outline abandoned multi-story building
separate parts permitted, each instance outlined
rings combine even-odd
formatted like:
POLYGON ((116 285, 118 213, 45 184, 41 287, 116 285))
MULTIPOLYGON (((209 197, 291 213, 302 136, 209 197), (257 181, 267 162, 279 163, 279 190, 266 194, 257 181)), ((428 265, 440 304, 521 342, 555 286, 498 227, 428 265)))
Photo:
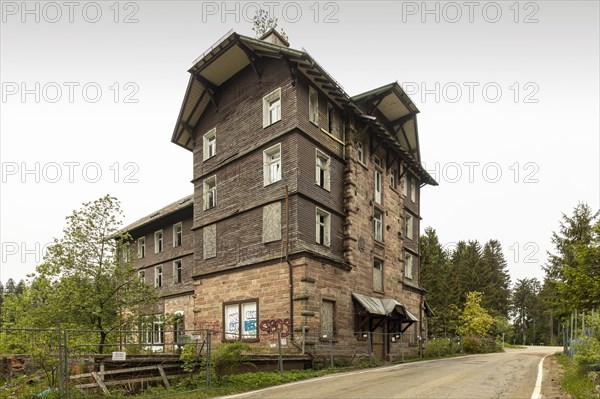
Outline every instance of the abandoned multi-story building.
MULTIPOLYGON (((291 50, 286 39, 272 29, 259 40, 230 32, 196 60, 189 71, 191 75, 171 141, 193 153, 193 196, 184 198, 127 227, 137 245, 136 267, 147 282, 159 288, 161 299, 153 313, 178 315, 178 329, 194 330, 211 329, 221 342, 243 340, 267 347, 276 331, 296 344, 303 340, 308 352, 331 347, 338 355, 361 355, 367 352, 366 338, 371 337, 374 356, 390 360, 402 352, 416 354, 420 338, 426 336, 428 309, 423 288, 419 285, 419 235, 421 187, 437 184, 421 165, 417 126, 417 108, 396 82, 352 97, 305 51, 291 50)), ((159 344, 166 338, 159 333, 147 338, 159 344)))

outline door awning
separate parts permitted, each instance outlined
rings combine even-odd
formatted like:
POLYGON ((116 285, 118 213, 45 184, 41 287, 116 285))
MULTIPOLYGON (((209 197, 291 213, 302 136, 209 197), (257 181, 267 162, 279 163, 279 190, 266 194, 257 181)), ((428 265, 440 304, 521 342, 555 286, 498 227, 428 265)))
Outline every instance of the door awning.
POLYGON ((395 317, 394 312, 397 312, 406 321, 410 323, 418 322, 418 318, 408 311, 402 303, 392 298, 375 298, 355 293, 351 293, 353 297, 369 314, 386 317, 395 317))

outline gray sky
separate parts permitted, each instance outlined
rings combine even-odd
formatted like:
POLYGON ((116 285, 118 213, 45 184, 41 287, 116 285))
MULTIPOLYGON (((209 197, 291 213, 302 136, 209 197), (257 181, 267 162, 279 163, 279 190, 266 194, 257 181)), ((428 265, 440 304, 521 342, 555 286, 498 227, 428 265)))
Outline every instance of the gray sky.
POLYGON ((231 29, 253 37, 251 19, 258 5, 270 10, 290 38, 291 48, 305 49, 352 95, 398 80, 421 111, 419 122, 421 156, 426 168, 441 185, 422 189, 422 228, 434 226, 442 242, 449 247, 459 240, 476 239, 483 243, 493 237, 501 241, 513 281, 526 277, 542 277, 552 231, 557 229, 561 212, 570 213, 578 201, 588 202, 596 211, 600 207, 599 138, 599 1, 471 2, 396 2, 388 1, 280 2, 144 1, 122 2, 1 2, 0 57, 2 92, 0 116, 1 194, 1 280, 24 278, 40 262, 44 246, 63 231, 66 216, 82 204, 108 193, 121 199, 126 224, 192 192, 192 154, 169 142, 194 60, 231 29))

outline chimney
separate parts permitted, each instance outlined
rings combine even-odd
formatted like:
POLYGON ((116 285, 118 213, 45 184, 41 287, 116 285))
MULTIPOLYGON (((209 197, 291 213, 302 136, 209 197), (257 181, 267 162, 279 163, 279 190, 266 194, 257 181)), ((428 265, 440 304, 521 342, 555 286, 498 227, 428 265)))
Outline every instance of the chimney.
POLYGON ((260 38, 260 40, 280 46, 287 47, 289 47, 289 42, 279 33, 274 29, 276 28, 271 28, 263 34, 260 38))

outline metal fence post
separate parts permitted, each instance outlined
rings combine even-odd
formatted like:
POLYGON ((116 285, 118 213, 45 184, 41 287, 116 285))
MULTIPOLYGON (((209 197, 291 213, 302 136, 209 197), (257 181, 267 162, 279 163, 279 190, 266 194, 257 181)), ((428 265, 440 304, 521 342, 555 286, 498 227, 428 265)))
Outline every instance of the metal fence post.
POLYGON ((62 349, 63 342, 62 331, 59 329, 57 329, 57 344, 58 366, 59 392, 59 395, 61 398, 64 397, 64 384, 65 386, 63 371, 63 361, 64 363, 63 354, 63 347, 62 349))
POLYGON ((212 335, 210 330, 207 330, 207 334, 206 335, 207 339, 206 352, 207 350, 206 359, 206 384, 207 390, 211 390, 211 335, 212 335))
POLYGON ((283 377, 283 358, 282 353, 281 336, 281 332, 279 331, 277 332, 278 346, 278 360, 280 376, 283 377))
POLYGON ((367 331, 368 341, 368 349, 369 359, 369 363, 371 363, 373 358, 372 337, 372 334, 370 330, 368 333, 367 331))
POLYGON ((302 355, 305 355, 305 350, 306 332, 306 326, 302 326, 302 341, 301 345, 302 349, 302 355))

